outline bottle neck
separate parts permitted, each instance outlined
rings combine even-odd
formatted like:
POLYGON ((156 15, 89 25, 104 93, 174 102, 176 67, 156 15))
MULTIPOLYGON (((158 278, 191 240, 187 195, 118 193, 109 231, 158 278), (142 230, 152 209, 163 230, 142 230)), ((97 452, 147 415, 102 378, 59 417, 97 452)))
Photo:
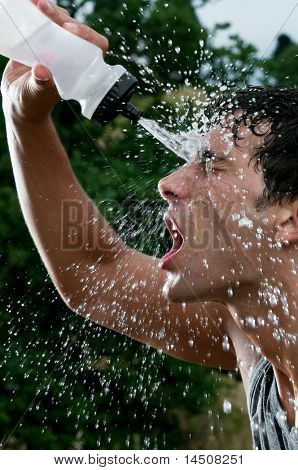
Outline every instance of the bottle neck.
POLYGON ((124 73, 110 89, 96 109, 92 117, 93 121, 102 126, 106 125, 114 119, 120 114, 135 122, 140 118, 140 114, 133 105, 129 102, 137 86, 137 79, 127 72, 124 73))
POLYGON ((99 49, 99 55, 81 75, 80 78, 72 89, 67 93, 68 97, 62 96, 66 99, 73 99, 79 102, 82 109, 82 113, 86 118, 91 119, 95 111, 114 85, 126 72, 125 68, 120 65, 112 66, 107 65, 103 60, 101 51, 99 49))

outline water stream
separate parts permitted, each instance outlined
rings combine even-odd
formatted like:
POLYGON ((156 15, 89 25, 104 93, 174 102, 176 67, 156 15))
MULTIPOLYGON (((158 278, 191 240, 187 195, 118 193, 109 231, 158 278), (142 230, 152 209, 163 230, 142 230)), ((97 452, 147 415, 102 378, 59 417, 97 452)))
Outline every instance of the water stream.
POLYGON ((140 118, 138 122, 142 127, 156 139, 160 142, 168 149, 174 152, 178 156, 185 161, 188 162, 196 155, 201 147, 202 143, 202 135, 195 129, 188 131, 175 134, 167 130, 159 125, 156 121, 144 118, 140 118))

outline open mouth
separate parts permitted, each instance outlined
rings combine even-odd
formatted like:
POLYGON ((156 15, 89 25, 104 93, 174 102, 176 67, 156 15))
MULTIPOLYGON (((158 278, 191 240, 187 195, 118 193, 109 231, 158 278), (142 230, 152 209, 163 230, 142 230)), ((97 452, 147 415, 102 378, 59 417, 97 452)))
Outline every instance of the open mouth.
POLYGON ((167 262, 180 251, 183 245, 184 241, 184 239, 177 226, 174 220, 167 214, 164 217, 164 221, 170 234, 171 234, 173 242, 172 247, 169 252, 165 254, 161 261, 161 267, 163 268, 165 267, 165 263, 167 262))

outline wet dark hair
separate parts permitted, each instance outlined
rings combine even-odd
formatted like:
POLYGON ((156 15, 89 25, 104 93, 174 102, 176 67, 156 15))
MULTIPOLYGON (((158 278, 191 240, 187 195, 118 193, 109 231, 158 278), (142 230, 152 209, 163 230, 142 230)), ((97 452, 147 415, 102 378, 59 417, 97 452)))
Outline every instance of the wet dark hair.
POLYGON ((298 88, 290 88, 250 86, 223 97, 217 104, 215 120, 223 126, 230 121, 226 118, 233 115, 232 133, 236 144, 240 140, 239 131, 240 126, 244 124, 257 136, 264 136, 264 144, 256 150, 250 161, 254 161, 256 171, 262 171, 265 184, 263 195, 256 202, 256 206, 259 210, 273 204, 292 202, 298 198, 298 88), (258 126, 266 121, 270 123, 269 130, 261 132, 258 126), (239 109, 240 113, 235 115, 239 109))

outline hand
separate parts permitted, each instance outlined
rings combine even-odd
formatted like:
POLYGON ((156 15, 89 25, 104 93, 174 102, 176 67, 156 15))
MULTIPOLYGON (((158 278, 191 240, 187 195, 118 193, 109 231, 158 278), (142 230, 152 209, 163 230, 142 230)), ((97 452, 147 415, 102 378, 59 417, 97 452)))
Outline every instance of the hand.
MULTIPOLYGON (((2 78, 1 89, 4 113, 19 121, 34 122, 39 122, 48 118, 53 108, 60 100, 60 98, 50 71, 45 66, 39 65, 32 68, 26 66, 18 62, 10 60, 7 65, 2 78)), ((104 56, 108 49, 108 40, 89 27, 72 18, 66 10, 51 3, 46 0, 31 0, 39 9, 55 23, 82 38, 94 44, 103 50, 104 56)))

